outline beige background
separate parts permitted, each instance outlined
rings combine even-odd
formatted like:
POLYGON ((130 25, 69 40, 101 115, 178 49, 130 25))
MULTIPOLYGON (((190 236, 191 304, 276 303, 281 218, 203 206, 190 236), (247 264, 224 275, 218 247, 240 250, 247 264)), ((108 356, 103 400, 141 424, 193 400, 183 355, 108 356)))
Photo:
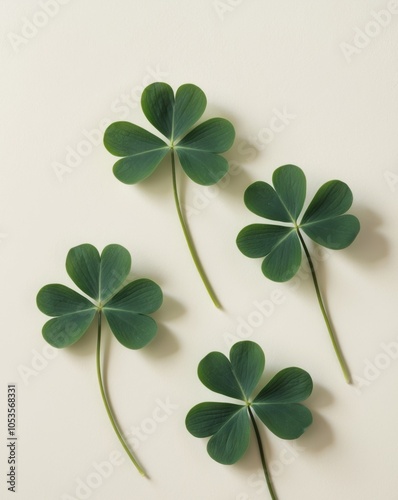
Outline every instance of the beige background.
POLYGON ((396 277, 397 273, 398 131, 398 6, 392 1, 315 1, 205 0, 131 1, 23 0, 0 3, 1 55, 0 100, 1 104, 0 263, 2 318, 1 326, 0 469, 6 471, 6 385, 12 381, 18 383, 18 494, 8 494, 1 475, 0 497, 27 500, 110 499, 127 500, 254 500, 266 497, 255 441, 242 461, 233 466, 221 466, 207 457, 205 440, 194 439, 184 428, 185 413, 197 402, 218 398, 200 384, 195 371, 201 358, 213 349, 227 353, 232 342, 246 337, 259 343, 266 352, 268 377, 287 366, 296 365, 310 371, 316 385, 308 404, 314 412, 314 424, 299 441, 288 444, 262 429, 279 499, 320 500, 397 500, 398 343, 396 277), (38 288, 51 281, 71 284, 63 265, 68 248, 88 241, 101 249, 110 242, 127 246, 133 257, 132 277, 149 277, 160 283, 165 295, 164 307, 155 315, 161 327, 157 339, 143 351, 129 352, 110 339, 106 370, 112 401, 122 427, 152 480, 143 480, 128 462, 110 426, 99 395, 95 370, 95 331, 71 349, 59 352, 47 348, 39 332, 46 318, 34 306, 38 288), (143 86, 158 79, 176 87, 189 81, 204 89, 209 102, 204 118, 223 115, 235 124, 238 139, 228 155, 233 173, 217 188, 204 188, 184 180, 180 182, 189 224, 205 267, 224 306, 222 313, 213 307, 197 275, 184 242, 173 204, 169 166, 166 162, 149 180, 135 187, 121 185, 110 171, 114 160, 102 146, 102 131, 108 122, 126 119, 149 128, 138 102, 143 86), (256 179, 270 181, 274 168, 287 163, 297 163, 307 173, 309 198, 324 181, 335 178, 347 181, 355 196, 351 212, 359 216, 363 230, 349 250, 316 254, 321 285, 356 384, 347 387, 336 363, 306 266, 293 283, 275 284, 262 277, 259 261, 245 258, 234 246, 239 229, 259 219, 245 209, 242 199, 245 188, 256 179), (263 303, 266 312, 259 313, 258 303, 263 303))

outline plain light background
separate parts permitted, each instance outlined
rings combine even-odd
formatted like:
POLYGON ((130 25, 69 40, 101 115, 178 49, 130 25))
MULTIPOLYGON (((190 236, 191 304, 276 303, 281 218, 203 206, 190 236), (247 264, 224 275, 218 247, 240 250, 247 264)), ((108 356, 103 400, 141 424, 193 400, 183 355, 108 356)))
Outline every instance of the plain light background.
POLYGON ((268 498, 254 438, 246 456, 235 466, 221 466, 207 456, 205 440, 195 439, 185 430, 184 419, 191 406, 204 400, 224 400, 201 385, 196 374, 198 362, 211 350, 227 353, 232 343, 246 337, 261 344, 267 360, 263 382, 286 366, 301 366, 313 376, 314 391, 307 403, 314 413, 314 423, 297 442, 280 441, 263 427, 262 433, 279 500, 397 500, 398 404, 397 400, 398 344, 396 283, 398 239, 396 216, 398 201, 398 7, 388 0, 343 2, 259 0, 77 1, 25 1, 0 3, 1 55, 0 101, 1 105, 0 262, 1 284, 0 497, 27 500, 132 500, 252 500, 268 498), (147 277, 159 282, 165 294, 164 306, 154 315, 160 326, 157 338, 143 351, 128 351, 107 332, 105 370, 111 401, 122 428, 128 437, 151 480, 141 478, 128 460, 114 434, 102 404, 96 378, 94 329, 72 348, 57 352, 47 348, 40 331, 47 318, 36 309, 35 296, 42 285, 57 282, 73 286, 63 266, 68 249, 85 241, 101 248, 110 243, 120 243, 133 254, 132 278, 147 277), (188 82, 201 86, 209 101, 203 120, 218 115, 232 120, 238 137, 228 156, 233 170, 218 188, 204 188, 180 177, 179 183, 190 228, 205 268, 225 309, 215 310, 197 274, 181 232, 172 197, 170 166, 166 161, 150 179, 136 186, 121 185, 112 174, 113 159, 102 146, 102 131, 108 122, 127 119, 150 129, 138 103, 144 85, 160 79, 175 87, 188 82), (362 227, 357 240, 346 251, 315 253, 321 287, 355 383, 346 386, 332 349, 306 266, 292 283, 279 284, 268 281, 261 273, 259 260, 246 259, 235 247, 236 234, 247 224, 261 220, 243 206, 243 192, 253 180, 270 181, 274 168, 287 163, 299 165, 307 175, 309 200, 321 184, 333 178, 347 182, 355 195, 351 212, 359 217, 362 227), (18 387, 18 481, 16 495, 6 492, 6 388, 13 381, 18 387), (257 303, 266 303, 267 315, 259 313, 257 303))

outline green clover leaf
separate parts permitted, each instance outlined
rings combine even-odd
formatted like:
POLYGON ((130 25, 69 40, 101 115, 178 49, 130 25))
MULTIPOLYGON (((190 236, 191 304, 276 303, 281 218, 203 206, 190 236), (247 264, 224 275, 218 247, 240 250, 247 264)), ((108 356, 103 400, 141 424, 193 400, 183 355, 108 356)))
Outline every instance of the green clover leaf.
POLYGON ((251 224, 240 231, 237 238, 237 246, 244 255, 253 258, 263 258, 262 271, 265 276, 273 281, 284 282, 295 276, 301 264, 303 248, 309 263, 320 306, 346 379, 349 383, 350 376, 333 333, 320 292, 313 264, 301 230, 316 243, 330 249, 344 249, 352 243, 360 230, 360 223, 354 215, 345 214, 352 204, 353 196, 349 187, 341 180, 334 180, 324 183, 317 192, 300 220, 299 217, 303 209, 306 195, 306 179, 302 169, 293 165, 284 165, 275 170, 272 178, 273 186, 265 182, 259 181, 249 186, 245 192, 244 199, 247 208, 255 214, 268 219, 284 223, 284 225, 272 224, 251 224))
POLYGON ((113 173, 122 183, 135 184, 150 176, 169 152, 171 159, 174 197, 178 214, 183 231, 194 262, 208 292, 216 306, 221 306, 206 276, 195 249, 182 213, 177 187, 175 161, 176 154, 183 170, 194 182, 203 185, 211 185, 219 181, 228 172, 228 162, 220 153, 227 151, 232 146, 235 136, 234 128, 228 120, 221 118, 211 118, 191 129, 204 113, 207 103, 206 96, 200 88, 192 84, 185 84, 179 87, 175 95, 171 87, 167 83, 157 82, 145 88, 142 94, 141 103, 142 109, 149 122, 162 134, 167 141, 132 123, 122 121, 113 123, 106 129, 104 137, 104 145, 111 154, 122 158, 114 164, 113 173))
POLYGON ((166 142, 148 131, 129 122, 115 122, 108 127, 104 136, 104 144, 110 153, 123 158, 114 164, 114 174, 123 183, 134 184, 146 178, 154 172, 168 152, 175 151, 185 172, 194 182, 204 185, 210 185, 219 181, 228 172, 228 161, 218 153, 226 152, 232 145, 235 135, 234 128, 230 122, 221 118, 210 119, 188 131, 203 115, 207 103, 206 96, 200 88, 192 84, 185 84, 179 87, 175 95, 171 87, 167 83, 157 82, 145 88, 142 95, 141 105, 147 119, 169 141, 166 142))
POLYGON ((69 250, 66 260, 66 270, 72 280, 91 300, 68 287, 60 284, 49 284, 40 289, 36 299, 38 308, 45 314, 52 317, 43 327, 43 337, 49 344, 57 348, 68 347, 81 339, 97 315, 98 321, 97 352, 96 358, 98 380, 103 401, 112 425, 122 445, 130 458, 141 474, 146 475, 135 458, 131 453, 117 425, 108 402, 101 372, 100 354, 101 338, 101 319, 104 315, 113 334, 122 345, 131 349, 140 349, 149 343, 157 333, 157 323, 148 314, 154 312, 161 306, 163 299, 162 291, 158 285, 149 279, 138 279, 126 285, 122 286, 130 271, 131 265, 131 256, 124 247, 114 244, 106 246, 100 255, 97 249, 89 244, 83 244, 69 250))
POLYGON ((265 458, 255 415, 260 419, 269 430, 282 439, 297 439, 312 422, 312 413, 300 403, 309 397, 313 388, 312 379, 306 371, 295 367, 287 368, 278 372, 253 399, 252 394, 262 375, 265 365, 265 356, 260 346, 252 341, 240 341, 231 348, 229 359, 221 352, 210 352, 198 365, 198 375, 202 383, 210 390, 244 402, 244 404, 217 402, 204 402, 193 407, 186 416, 186 428, 195 437, 210 437, 207 446, 207 450, 212 459, 222 464, 234 464, 244 455, 250 444, 250 421, 254 427, 265 476, 272 498, 276 499, 265 458))
POLYGON ((107 245, 101 255, 93 245, 85 244, 70 249, 66 261, 66 268, 69 275, 76 285, 86 294, 94 300, 93 302, 64 285, 52 284, 44 286, 37 295, 37 306, 44 314, 54 317, 43 326, 43 336, 48 343, 57 348, 63 348, 71 345, 79 340, 89 328, 97 312, 103 312, 113 333, 119 342, 130 349, 140 349, 150 342, 156 334, 157 328, 156 322, 146 314, 156 311, 162 303, 162 293, 160 287, 150 279, 139 279, 119 289, 129 273, 131 266, 131 258, 129 252, 120 245, 107 245))

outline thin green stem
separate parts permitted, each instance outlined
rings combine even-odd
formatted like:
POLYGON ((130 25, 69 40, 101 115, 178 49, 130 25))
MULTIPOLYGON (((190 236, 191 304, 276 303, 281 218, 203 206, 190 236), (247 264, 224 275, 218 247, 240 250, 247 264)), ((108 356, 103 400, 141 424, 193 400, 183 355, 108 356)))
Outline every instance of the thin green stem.
POLYGON ((310 267, 312 277, 318 300, 323 317, 326 324, 333 347, 339 362, 346 381, 349 385, 351 382, 351 378, 350 373, 337 339, 330 321, 323 301, 318 282, 315 270, 310 254, 303 238, 301 234, 299 229, 297 227, 297 232, 305 253, 310 267))
POLYGON ((208 279, 201 263, 193 242, 188 228, 183 216, 180 202, 178 194, 176 175, 175 160, 175 153, 172 147, 171 152, 172 175, 174 198, 176 207, 181 226, 189 249, 193 260, 205 287, 215 306, 221 309, 221 305, 208 279))
POLYGON ((277 500, 277 498, 271 479, 267 465, 264 452, 262 443, 260 433, 252 411, 249 404, 247 407, 249 414, 255 433, 258 445, 260 455, 263 469, 265 477, 272 500, 277 500))
POLYGON ((97 342, 96 359, 97 375, 101 394, 104 405, 112 426, 119 440, 130 459, 133 463, 139 472, 142 476, 146 477, 146 473, 132 454, 127 445, 119 429, 114 417, 108 401, 104 386, 103 381, 101 370, 101 309, 98 313, 98 327, 97 342))

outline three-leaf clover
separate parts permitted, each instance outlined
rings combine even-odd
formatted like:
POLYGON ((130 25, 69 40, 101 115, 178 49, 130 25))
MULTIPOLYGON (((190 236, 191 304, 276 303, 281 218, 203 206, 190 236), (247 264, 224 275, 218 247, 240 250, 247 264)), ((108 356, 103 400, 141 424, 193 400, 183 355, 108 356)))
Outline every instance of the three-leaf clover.
POLYGON ((167 83, 157 82, 145 88, 142 94, 141 103, 142 109, 149 122, 165 137, 167 141, 132 123, 123 121, 115 122, 108 127, 104 136, 104 144, 109 153, 122 158, 114 164, 113 173, 122 183, 135 184, 150 176, 169 153, 171 157, 172 179, 175 203, 181 225, 194 262, 208 292, 216 306, 221 306, 204 272, 182 213, 177 187, 175 160, 175 152, 183 170, 194 182, 203 185, 210 185, 219 181, 228 172, 228 161, 219 154, 227 151, 232 145, 236 134, 231 123, 224 118, 211 118, 190 130, 203 114, 207 103, 206 96, 200 88, 192 84, 185 84, 179 87, 175 95, 171 87, 167 83))
POLYGON ((300 221, 298 219, 303 208, 306 196, 306 179, 302 169, 293 165, 285 165, 275 170, 272 177, 273 187, 268 183, 260 181, 251 184, 244 193, 244 202, 249 210, 262 217, 283 223, 283 225, 271 224, 253 224, 246 227, 237 236, 237 246, 243 254, 252 258, 264 257, 262 268, 264 275, 274 281, 283 282, 292 278, 297 272, 301 264, 303 248, 308 260, 320 307, 324 318, 335 350, 347 382, 350 382, 350 375, 337 342, 322 299, 313 263, 301 230, 316 243, 330 249, 342 249, 350 245, 356 237, 360 229, 359 220, 353 215, 345 213, 352 206, 353 197, 350 188, 341 180, 331 180, 321 186, 305 211, 300 221))
POLYGON ((205 402, 192 407, 186 418, 186 427, 193 436, 201 438, 211 436, 206 448, 211 458, 222 464, 233 464, 241 458, 249 447, 250 437, 250 421, 254 428, 265 476, 272 499, 277 499, 272 485, 255 416, 259 418, 271 432, 283 439, 297 439, 312 422, 312 415, 309 409, 299 403, 309 397, 312 391, 313 385, 310 375, 300 368, 292 367, 281 370, 252 399, 252 394, 263 373, 265 365, 265 356, 260 346, 253 341, 241 341, 231 347, 229 359, 221 352, 212 352, 203 358, 198 367, 198 376, 202 383, 211 390, 245 403, 205 402))
POLYGON ((50 284, 42 287, 37 296, 37 306, 45 314, 54 318, 46 322, 42 331, 44 339, 55 348, 66 348, 81 339, 97 316, 97 344, 96 359, 98 380, 103 401, 112 425, 120 441, 130 458, 141 474, 146 475, 130 451, 117 425, 108 402, 101 372, 101 320, 104 315, 113 334, 122 345, 131 349, 140 349, 150 342, 157 333, 157 325, 154 319, 148 315, 160 307, 164 297, 159 286, 149 279, 139 279, 122 286, 131 269, 131 256, 124 247, 114 244, 106 246, 100 255, 97 249, 89 244, 83 244, 69 250, 66 260, 66 270, 72 280, 91 300, 70 288, 61 284, 50 284))

